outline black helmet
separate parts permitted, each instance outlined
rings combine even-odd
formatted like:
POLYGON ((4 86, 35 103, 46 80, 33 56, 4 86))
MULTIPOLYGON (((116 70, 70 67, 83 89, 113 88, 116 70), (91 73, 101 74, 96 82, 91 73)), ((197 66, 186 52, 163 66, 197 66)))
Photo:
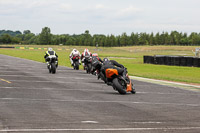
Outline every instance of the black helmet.
POLYGON ((103 61, 104 62, 109 61, 109 59, 108 58, 104 58, 103 61))

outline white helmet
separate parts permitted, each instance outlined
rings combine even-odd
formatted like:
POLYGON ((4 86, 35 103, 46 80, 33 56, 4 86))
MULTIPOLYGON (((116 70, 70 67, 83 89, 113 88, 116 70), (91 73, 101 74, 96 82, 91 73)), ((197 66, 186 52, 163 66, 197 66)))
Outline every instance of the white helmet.
POLYGON ((54 50, 50 47, 49 49, 48 47, 48 51, 52 51, 54 50))
POLYGON ((72 50, 75 52, 78 50, 74 49, 72 50))
POLYGON ((89 50, 87 48, 83 51, 85 52, 89 52, 89 50))

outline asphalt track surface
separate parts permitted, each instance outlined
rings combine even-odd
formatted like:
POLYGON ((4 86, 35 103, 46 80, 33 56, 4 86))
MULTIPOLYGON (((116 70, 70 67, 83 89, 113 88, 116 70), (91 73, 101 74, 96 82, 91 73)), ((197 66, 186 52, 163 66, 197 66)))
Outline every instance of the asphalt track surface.
POLYGON ((82 70, 77 71, 71 68, 59 66, 56 74, 49 74, 47 69, 46 64, 28 60, 2 55, 0 55, 0 132, 19 133, 25 133, 23 132, 34 133, 40 132, 49 133, 72 133, 76 132, 87 133, 149 133, 159 133, 163 132, 168 133, 200 133, 200 93, 182 89, 137 81, 133 81, 137 90, 137 94, 120 95, 109 86, 105 85, 102 81, 98 80, 96 76, 87 74, 82 70))

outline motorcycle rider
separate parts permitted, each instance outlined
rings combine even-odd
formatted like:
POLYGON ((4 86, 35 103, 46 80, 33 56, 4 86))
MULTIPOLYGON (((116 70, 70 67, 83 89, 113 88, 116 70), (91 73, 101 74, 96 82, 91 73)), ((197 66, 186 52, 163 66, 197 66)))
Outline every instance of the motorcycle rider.
MULTIPOLYGON (((77 49, 73 49, 70 54, 69 56, 72 67, 73 65, 73 60, 72 60, 74 56, 75 55, 79 55, 77 56, 81 57, 80 53, 77 49)), ((80 58, 79 60, 79 64, 81 64, 80 58)))
MULTIPOLYGON (((54 55, 56 56, 58 62, 58 57, 58 56, 54 50, 50 47, 51 48, 47 48, 49 49, 45 52, 44 59, 45 57, 45 62, 47 63, 47 67, 49 67, 50 64, 49 63, 50 59, 49 56, 54 55)), ((57 68, 58 64, 57 62, 56 66, 57 68)))
MULTIPOLYGON (((126 71, 123 71, 126 69, 123 65, 118 63, 117 61, 113 60, 109 60, 108 58, 104 58, 103 60, 103 64, 101 68, 101 72, 99 73, 103 74, 105 81, 106 83, 107 81, 105 73, 106 69, 110 68, 117 69, 119 75, 123 76, 124 77, 125 77, 126 71)), ((98 79, 100 78, 99 76, 98 79)))
POLYGON ((92 68, 91 73, 95 75, 96 75, 96 72, 94 72, 98 69, 99 71, 101 69, 101 65, 98 65, 99 63, 102 64, 103 62, 101 58, 97 56, 99 55, 97 53, 93 53, 92 56, 92 68), (97 67, 98 67, 98 68, 97 69, 97 67), (99 69, 99 67, 100 67, 100 68, 99 69))
POLYGON ((97 60, 103 63, 102 59, 100 57, 99 58, 97 53, 93 53, 92 56, 92 61, 97 60))
POLYGON ((91 52, 88 52, 90 51, 86 48, 82 54, 81 57, 82 63, 85 71, 85 56, 90 56, 91 57, 92 56, 91 52))

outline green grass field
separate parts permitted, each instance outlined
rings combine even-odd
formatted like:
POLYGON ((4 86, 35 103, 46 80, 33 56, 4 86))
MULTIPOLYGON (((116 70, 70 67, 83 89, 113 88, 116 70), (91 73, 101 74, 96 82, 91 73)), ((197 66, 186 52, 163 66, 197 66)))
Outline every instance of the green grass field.
MULTIPOLYGON (((143 64, 143 56, 146 55, 176 55, 189 56, 193 56, 192 49, 193 51, 196 47, 194 46, 134 46, 130 47, 119 47, 105 48, 99 47, 101 48, 96 49, 96 47, 87 47, 93 54, 94 53, 98 53, 101 58, 107 57, 111 59, 115 60, 122 64, 126 67, 128 68, 129 75, 132 75, 141 77, 145 77, 155 79, 159 79, 172 81, 192 83, 200 84, 200 68, 194 67, 189 67, 169 66, 161 65, 143 64)), ((43 57, 46 50, 39 50, 32 49, 34 50, 22 49, 0 49, 0 54, 4 54, 19 57, 33 60, 41 62, 45 62, 43 57)), ((70 67, 69 56, 70 53, 73 48, 77 48, 81 53, 86 47, 83 46, 77 47, 79 46, 53 46, 31 45, 26 45, 28 46, 23 45, 26 47, 41 48, 45 48, 52 47, 57 53, 59 57, 59 65, 66 66, 70 67)))

